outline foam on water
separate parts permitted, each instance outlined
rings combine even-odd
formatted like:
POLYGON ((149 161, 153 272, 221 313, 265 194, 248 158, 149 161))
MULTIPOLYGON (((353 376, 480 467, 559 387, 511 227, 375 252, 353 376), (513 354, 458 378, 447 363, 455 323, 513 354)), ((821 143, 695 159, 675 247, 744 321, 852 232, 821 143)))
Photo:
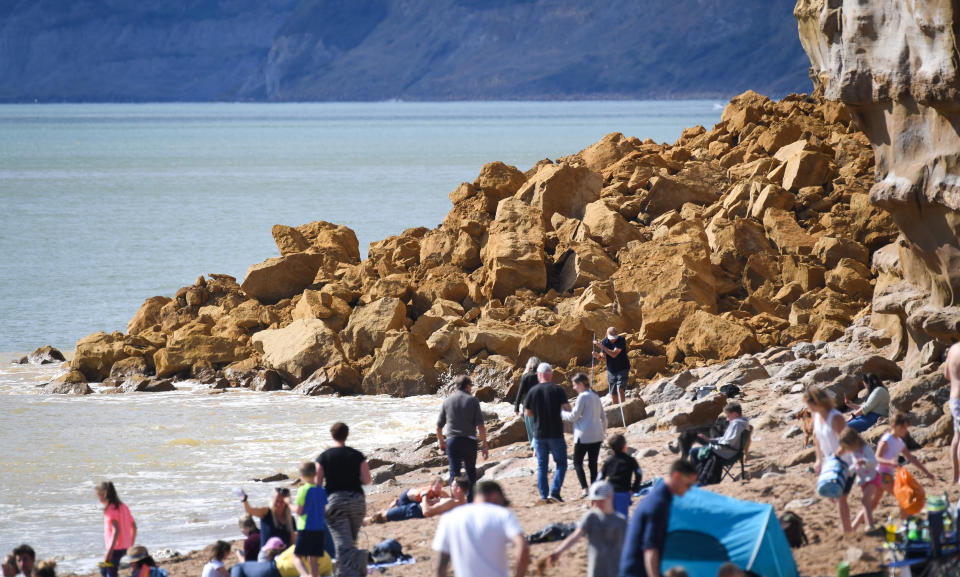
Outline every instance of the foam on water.
MULTIPOLYGON (((176 393, 95 395, 81 397, 38 395, 33 388, 57 375, 59 368, 10 365, 11 355, 0 355, 0 438, 4 439, 0 470, 4 483, 0 484, 0 552, 23 542, 32 543, 41 557, 59 557, 64 570, 90 571, 102 549, 102 516, 92 486, 102 479, 112 480, 138 520, 140 542, 151 548, 172 547, 182 551, 202 547, 219 538, 236 537, 236 519, 243 513, 229 489, 243 485, 254 502, 267 502, 272 485, 249 482, 253 478, 280 472, 292 473, 300 461, 314 457, 328 445, 328 427, 338 419, 351 424, 351 445, 363 451, 420 438, 431 430, 441 401, 436 397, 416 397, 399 400, 387 397, 303 397, 290 392, 259 393, 242 389, 214 395, 198 383, 184 382, 176 393)), ((510 404, 485 405, 483 409, 505 415, 512 413, 510 404)))

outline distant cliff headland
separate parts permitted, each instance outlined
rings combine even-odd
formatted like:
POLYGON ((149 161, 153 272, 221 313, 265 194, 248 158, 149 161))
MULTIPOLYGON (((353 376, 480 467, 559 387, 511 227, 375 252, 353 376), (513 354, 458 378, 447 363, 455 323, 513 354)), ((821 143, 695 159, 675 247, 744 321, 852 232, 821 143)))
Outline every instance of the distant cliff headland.
POLYGON ((302 101, 463 100, 729 97, 748 89, 775 96, 810 90, 807 59, 798 40, 791 0, 744 0, 613 2, 570 0, 230 0, 166 1, 159 4, 94 0, 83 3, 15 0, 0 5, 0 102, 127 101, 302 101))

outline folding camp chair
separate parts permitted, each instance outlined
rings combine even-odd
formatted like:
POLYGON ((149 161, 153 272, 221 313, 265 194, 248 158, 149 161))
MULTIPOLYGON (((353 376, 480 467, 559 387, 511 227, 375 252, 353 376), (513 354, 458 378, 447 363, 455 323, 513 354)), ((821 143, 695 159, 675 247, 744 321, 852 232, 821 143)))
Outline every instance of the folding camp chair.
MULTIPOLYGON (((727 459, 718 458, 722 468, 721 481, 728 476, 734 481, 738 480, 736 475, 732 471, 734 466, 739 462, 741 470, 739 477, 741 481, 745 480, 745 460, 749 449, 753 427, 750 426, 741 433, 740 448, 736 454, 727 459)), ((720 446, 728 446, 726 445, 717 445, 720 446)))

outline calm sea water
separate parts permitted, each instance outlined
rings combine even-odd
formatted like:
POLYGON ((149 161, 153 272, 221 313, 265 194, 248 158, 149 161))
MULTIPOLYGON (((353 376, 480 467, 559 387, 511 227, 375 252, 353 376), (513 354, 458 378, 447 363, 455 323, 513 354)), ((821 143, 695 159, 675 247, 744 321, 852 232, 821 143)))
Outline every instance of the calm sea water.
MULTIPOLYGON (((525 170, 537 161, 576 152, 612 131, 673 142, 685 126, 716 124, 722 108, 712 101, 675 102, 73 105, 0 106, 0 346, 0 350, 25 352, 47 343, 69 351, 77 339, 96 330, 122 330, 147 296, 172 293, 202 274, 220 272, 241 278, 249 265, 278 254, 269 231, 275 223, 296 225, 320 218, 354 228, 362 246, 412 226, 436 227, 450 208, 447 194, 463 181, 472 181, 484 163, 499 159, 525 170)), ((9 365, 12 353, 0 355, 0 553, 23 541, 33 543, 42 558, 59 557, 63 569, 90 571, 102 549, 100 508, 91 489, 97 480, 113 479, 135 514, 147 547, 198 548, 218 538, 235 536, 235 519, 241 512, 228 490, 244 483, 256 501, 265 500, 270 488, 250 485, 250 477, 293 468, 323 447, 331 421, 345 418, 354 428, 352 442, 362 450, 419 437, 431 429, 438 399, 304 399, 289 393, 232 392, 218 396, 188 385, 181 391, 156 395, 49 397, 33 393, 33 386, 54 377, 56 369, 9 365)), ((488 409, 511 413, 507 406, 488 409)))

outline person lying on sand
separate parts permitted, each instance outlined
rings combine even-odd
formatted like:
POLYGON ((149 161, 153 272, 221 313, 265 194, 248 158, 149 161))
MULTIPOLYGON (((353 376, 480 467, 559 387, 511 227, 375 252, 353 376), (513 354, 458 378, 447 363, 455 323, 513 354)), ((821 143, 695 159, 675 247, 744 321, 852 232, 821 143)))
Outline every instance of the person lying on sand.
MULTIPOLYGON (((415 495, 423 488, 405 491, 393 504, 393 506, 366 519, 364 524, 376 524, 391 521, 400 521, 410 519, 435 517, 444 513, 467 502, 467 498, 471 485, 468 477, 464 476, 455 477, 451 490, 451 497, 431 498, 424 496, 420 502, 413 501, 410 495, 411 491, 415 495)), ((438 494, 443 494, 441 480, 441 490, 438 494)))

